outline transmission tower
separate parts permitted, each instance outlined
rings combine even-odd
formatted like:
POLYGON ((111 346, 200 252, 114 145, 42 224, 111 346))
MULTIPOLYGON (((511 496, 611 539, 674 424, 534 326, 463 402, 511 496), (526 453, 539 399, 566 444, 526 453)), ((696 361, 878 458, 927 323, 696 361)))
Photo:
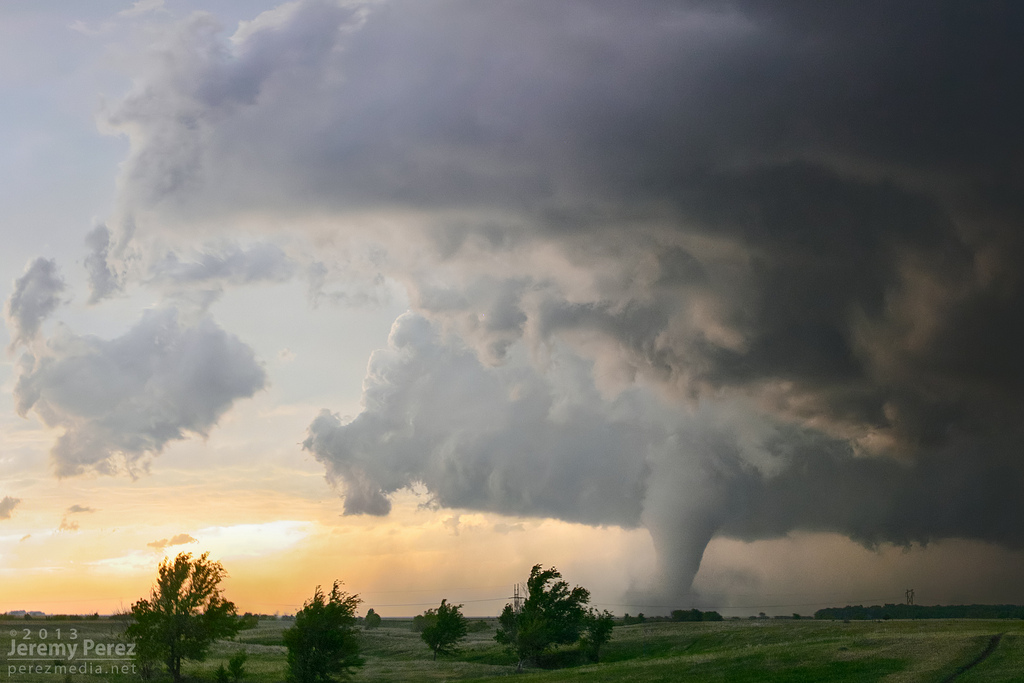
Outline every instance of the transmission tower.
POLYGON ((906 597, 906 604, 911 606, 914 605, 914 589, 906 589, 905 593, 906 597))
POLYGON ((524 599, 520 589, 520 584, 516 583, 514 586, 513 596, 511 597, 514 613, 518 614, 521 610, 524 599))

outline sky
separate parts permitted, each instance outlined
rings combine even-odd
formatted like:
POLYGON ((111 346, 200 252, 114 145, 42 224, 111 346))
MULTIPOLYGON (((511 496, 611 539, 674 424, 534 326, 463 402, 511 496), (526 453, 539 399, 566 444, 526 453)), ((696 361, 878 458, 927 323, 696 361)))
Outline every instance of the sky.
POLYGON ((1003 2, 859 2, 442 0, 160 0, 33 3, 14 0, 0 6, 0 279, 4 309, 0 382, 0 610, 111 614, 147 594, 162 558, 208 552, 228 570, 224 593, 243 611, 289 613, 336 578, 384 617, 417 614, 447 598, 472 615, 495 615, 534 564, 553 565, 613 613, 700 607, 729 615, 806 613, 831 605, 901 602, 910 587, 918 604, 1024 603, 1024 306, 1022 33, 1024 8, 1003 2))

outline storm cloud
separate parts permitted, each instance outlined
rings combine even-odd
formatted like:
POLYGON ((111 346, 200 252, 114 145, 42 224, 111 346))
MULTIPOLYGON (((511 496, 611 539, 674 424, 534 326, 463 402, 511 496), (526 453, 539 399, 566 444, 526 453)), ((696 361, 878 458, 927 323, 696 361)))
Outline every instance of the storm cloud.
POLYGON ((50 453, 58 477, 73 476, 89 471, 111 473, 126 469, 131 473, 145 468, 149 458, 160 453, 168 443, 186 438, 188 434, 205 436, 237 399, 250 397, 265 386, 265 372, 250 348, 207 318, 192 326, 181 325, 173 308, 148 311, 140 321, 122 336, 109 340, 59 330, 35 356, 23 355, 14 394, 17 410, 24 417, 32 410, 47 426, 63 430, 50 453))
POLYGON ((378 240, 381 272, 403 285, 419 315, 401 318, 367 374, 363 413, 346 420, 326 410, 311 423, 305 444, 344 493, 346 512, 385 514, 391 492, 422 481, 442 505, 651 528, 669 584, 686 584, 713 534, 765 539, 800 529, 840 532, 867 545, 968 537, 1020 548, 1024 395, 1024 290, 1019 273, 1024 186, 1022 7, 992 2, 671 3, 394 1, 377 3, 294 2, 259 16, 227 37, 211 15, 198 14, 169 30, 142 67, 134 89, 103 112, 104 126, 129 136, 132 153, 123 168, 121 210, 138 228, 136 240, 263 213, 266 225, 288 219, 326 244, 378 240), (575 359, 587 380, 553 370, 552 354, 575 359))

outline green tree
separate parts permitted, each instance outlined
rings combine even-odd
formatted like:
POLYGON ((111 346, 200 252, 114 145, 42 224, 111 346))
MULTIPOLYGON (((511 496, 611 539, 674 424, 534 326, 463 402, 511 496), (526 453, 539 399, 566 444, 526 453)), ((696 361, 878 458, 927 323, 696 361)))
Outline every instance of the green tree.
POLYGON ((247 660, 247 653, 243 650, 239 650, 229 659, 228 670, 232 678, 236 683, 242 680, 245 675, 244 665, 247 660))
POLYGON ((532 568, 527 584, 528 595, 519 611, 515 611, 511 604, 507 604, 499 618, 499 627, 494 638, 518 658, 517 670, 521 671, 526 663, 534 661, 554 645, 568 645, 577 642, 585 629, 588 613, 585 606, 589 602, 590 594, 586 589, 578 586, 571 589, 554 566, 544 571, 539 563, 532 568))
POLYGON ((584 631, 581 641, 584 651, 591 660, 595 662, 599 661, 599 649, 610 640, 614 624, 614 616, 606 610, 599 612, 591 609, 586 616, 584 631))
POLYGON ((376 613, 372 607, 367 612, 364 619, 364 625, 366 629, 376 629, 381 625, 382 619, 379 614, 376 613))
POLYGON ((131 622, 124 635, 136 643, 136 652, 144 671, 152 661, 163 661, 175 682, 181 681, 181 664, 184 659, 200 661, 204 660, 214 640, 231 636, 238 632, 241 626, 233 603, 224 599, 218 585, 227 574, 220 563, 209 561, 207 552, 193 561, 191 553, 181 553, 172 561, 166 558, 159 564, 157 583, 148 599, 140 599, 131 608, 131 622))
POLYGON ((437 609, 429 609, 423 615, 425 625, 420 636, 433 652, 433 659, 436 660, 438 654, 450 654, 456 652, 458 644, 467 634, 468 630, 467 621, 461 612, 462 605, 449 605, 444 598, 437 609))
POLYGON ((335 581, 330 594, 325 594, 318 585, 313 596, 296 615, 294 626, 284 632, 283 637, 287 650, 288 680, 294 683, 335 683, 349 676, 353 668, 361 665, 363 661, 359 654, 359 645, 355 611, 361 601, 358 595, 349 595, 340 589, 341 581, 335 581))

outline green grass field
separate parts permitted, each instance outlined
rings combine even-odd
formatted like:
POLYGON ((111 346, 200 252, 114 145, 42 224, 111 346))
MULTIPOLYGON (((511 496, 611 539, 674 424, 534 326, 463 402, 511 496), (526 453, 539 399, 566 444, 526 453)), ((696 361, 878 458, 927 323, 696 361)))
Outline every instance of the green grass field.
MULTIPOLYGON (((798 620, 745 620, 704 623, 652 623, 615 627, 612 640, 602 652, 602 663, 551 670, 531 669, 517 679, 537 683, 584 680, 593 683, 627 681, 651 683, 675 681, 840 681, 941 682, 952 678, 963 682, 1024 680, 1024 620, 944 620, 857 622, 798 620), (960 672, 981 655, 997 634, 1003 634, 994 650, 978 665, 960 672)), ((493 640, 494 629, 470 634, 460 655, 432 661, 428 650, 406 620, 386 620, 384 627, 361 633, 366 663, 352 679, 365 682, 469 681, 482 682, 513 674, 513 661, 493 640)), ((0 649, 0 676, 19 683, 56 682, 124 683, 140 680, 139 674, 57 670, 60 659, 25 664, 26 657, 10 656, 11 643, 57 643, 59 627, 61 643, 79 642, 78 661, 86 639, 96 644, 117 643, 121 625, 111 621, 35 621, 0 621, 3 637, 0 649), (52 669, 39 673, 11 671, 10 666, 46 666, 52 669)), ((185 672, 193 681, 213 681, 215 669, 242 648, 248 653, 246 681, 253 683, 282 683, 285 671, 285 652, 280 635, 291 622, 270 620, 238 635, 234 640, 217 642, 207 662, 186 664, 185 672)), ((108 656, 104 662, 91 662, 91 666, 124 666, 108 656)), ((572 650, 563 653, 563 659, 574 659, 572 650)), ((153 680, 170 680, 162 673, 153 680)))

